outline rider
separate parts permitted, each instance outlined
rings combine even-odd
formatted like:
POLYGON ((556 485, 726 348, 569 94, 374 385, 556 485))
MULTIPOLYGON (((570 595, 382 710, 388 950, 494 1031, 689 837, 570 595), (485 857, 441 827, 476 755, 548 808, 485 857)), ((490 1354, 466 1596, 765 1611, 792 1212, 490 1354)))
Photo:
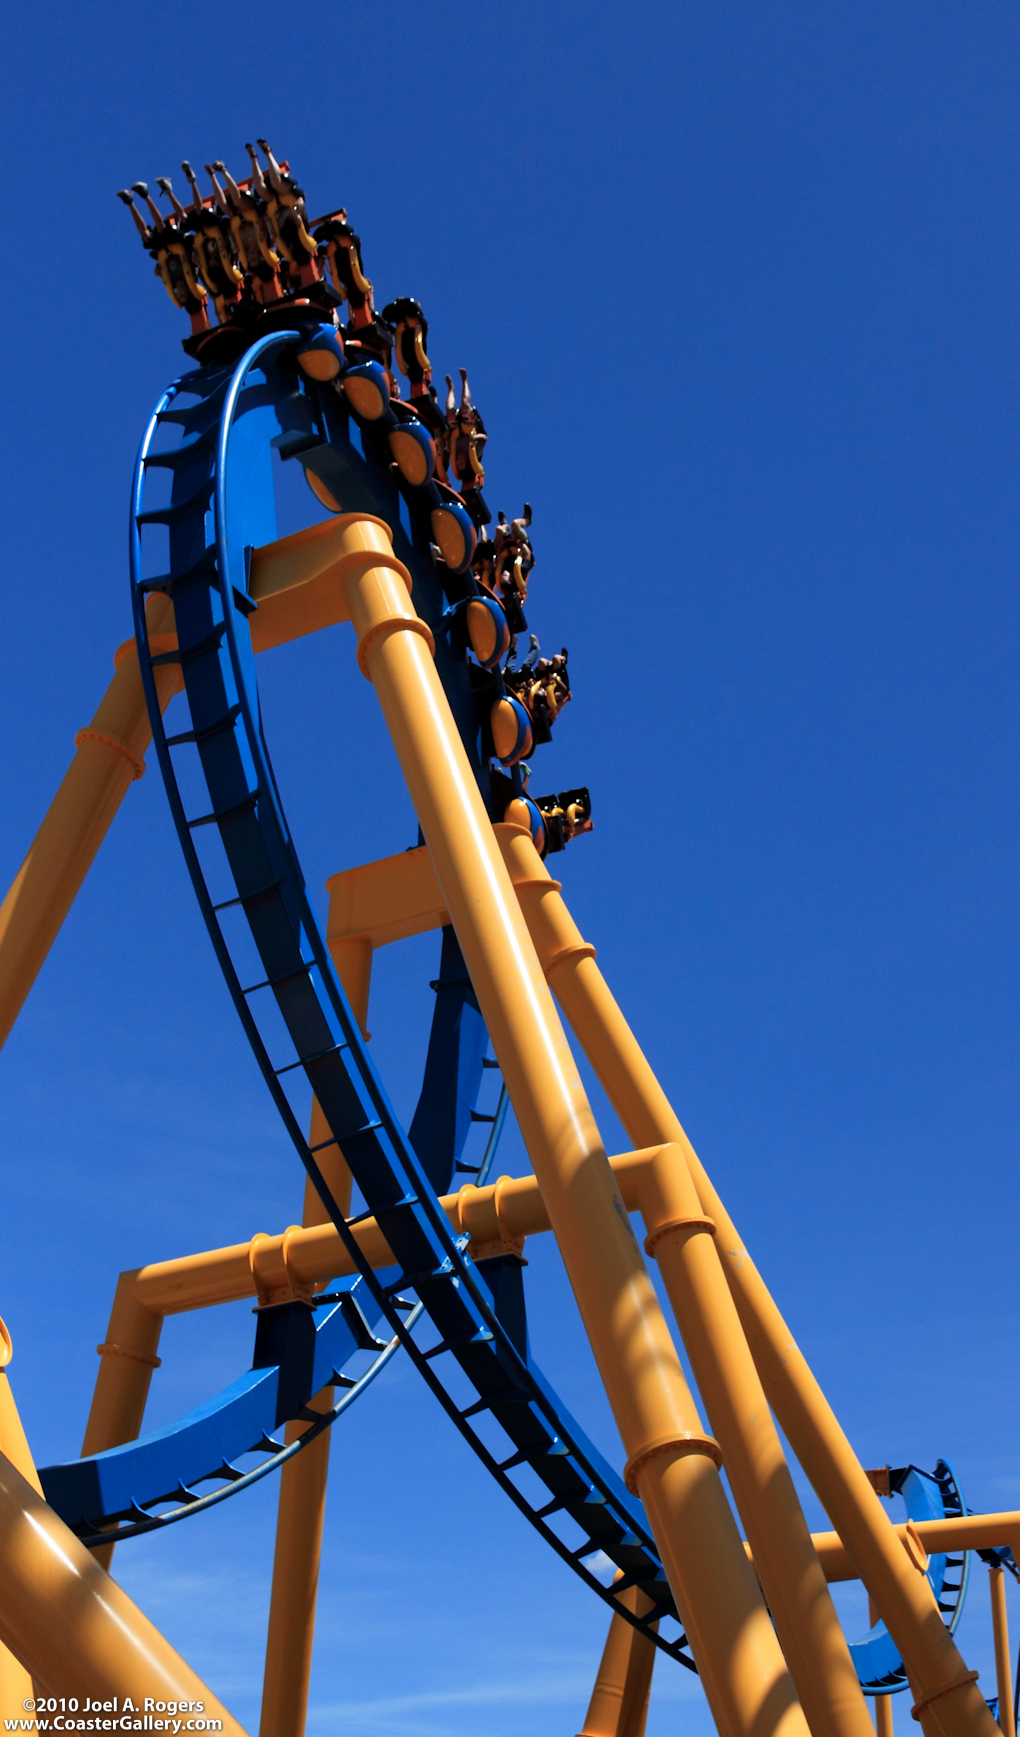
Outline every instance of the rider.
POLYGON ((144 245, 155 262, 155 269, 175 306, 183 309, 189 314, 193 336, 212 329, 207 308, 208 292, 197 279, 191 237, 182 229, 176 217, 166 218, 155 205, 144 182, 137 182, 128 190, 117 190, 117 196, 130 208, 144 245), (133 203, 132 194, 138 194, 147 205, 154 221, 147 226, 133 203))
POLYGON ((212 182, 217 206, 221 213, 227 216, 236 255, 249 276, 249 288, 254 301, 261 307, 279 301, 283 294, 280 276, 282 261, 273 248, 264 213, 250 187, 237 184, 221 160, 205 166, 212 182), (216 170, 224 176, 225 188, 217 181, 216 170))
POLYGON ((252 162, 252 183, 265 205, 266 217, 275 238, 279 251, 290 264, 293 288, 307 289, 322 279, 322 270, 316 242, 307 231, 305 197, 289 170, 289 164, 279 165, 265 140, 261 139, 257 143, 266 154, 268 169, 268 181, 264 178, 253 146, 248 142, 245 147, 252 162))
POLYGON ((525 503, 522 516, 508 524, 504 513, 499 511, 495 542, 494 576, 498 590, 506 606, 512 598, 516 598, 518 607, 522 608, 527 595, 527 581, 535 560, 529 532, 532 521, 531 504, 525 503))
POLYGON ((446 375, 447 393, 446 412, 448 465, 451 481, 459 488, 466 508, 478 531, 491 522, 491 513, 481 493, 485 478, 481 457, 487 438, 483 420, 472 402, 467 372, 460 368, 461 394, 459 407, 456 401, 452 379, 446 375))
POLYGON ((204 203, 191 165, 186 159, 181 165, 191 187, 192 203, 187 212, 181 208, 173 193, 169 180, 160 179, 157 183, 173 202, 179 223, 191 229, 195 236, 195 258, 202 281, 213 298, 219 324, 224 325, 230 321, 239 304, 244 283, 244 274, 234 262, 229 245, 229 221, 204 203))

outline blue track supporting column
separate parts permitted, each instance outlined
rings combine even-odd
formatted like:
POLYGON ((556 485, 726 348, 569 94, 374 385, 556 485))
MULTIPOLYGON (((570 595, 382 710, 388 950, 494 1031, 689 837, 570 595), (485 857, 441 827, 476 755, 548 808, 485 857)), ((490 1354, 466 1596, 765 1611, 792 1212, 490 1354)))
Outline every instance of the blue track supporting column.
POLYGON ((470 1130, 483 1072, 487 1033, 453 927, 443 928, 440 973, 432 985, 437 997, 431 1030, 422 1089, 409 1132, 410 1141, 437 1195, 450 1191, 456 1163, 463 1151, 470 1130))

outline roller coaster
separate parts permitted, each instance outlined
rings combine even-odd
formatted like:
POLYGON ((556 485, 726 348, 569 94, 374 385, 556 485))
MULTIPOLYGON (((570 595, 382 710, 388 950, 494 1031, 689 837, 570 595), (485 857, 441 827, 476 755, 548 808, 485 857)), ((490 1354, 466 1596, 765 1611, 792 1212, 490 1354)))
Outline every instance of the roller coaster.
POLYGON ((186 163, 193 202, 161 213, 142 182, 122 194, 173 304, 190 315, 189 368, 163 392, 143 432, 131 491, 130 586, 135 636, 117 651, 115 674, 0 912, 0 1026, 6 1038, 151 742, 199 908, 241 1026, 306 1177, 303 1224, 120 1274, 81 1455, 37 1470, 5 1374, 0 1384, 0 1700, 12 1718, 31 1700, 88 1698, 127 1730, 146 1701, 202 1708, 211 1729, 241 1728, 111 1578, 113 1548, 187 1521, 278 1473, 280 1496, 261 1723, 262 1737, 303 1737, 331 1431, 395 1356, 409 1361, 502 1492, 611 1615, 582 1737, 642 1737, 656 1659, 697 1674, 722 1737, 868 1737, 891 1737, 893 1696, 907 1690, 926 1737, 1016 1737, 1004 1577, 1018 1577, 1020 1514, 971 1514, 953 1466, 862 1469, 620 1011, 546 864, 593 824, 587 789, 531 796, 528 767, 570 696, 566 653, 517 661, 533 560, 530 509, 495 528, 483 495, 486 431, 466 379, 439 406, 419 303, 401 296, 379 311, 346 210, 312 221, 290 170, 262 142, 243 180, 214 163, 207 198, 186 163), (416 846, 332 875, 325 928, 310 902, 265 738, 256 669, 261 653, 338 623, 351 623, 358 667, 373 685, 419 820, 416 846), (623 1446, 623 1466, 609 1465, 538 1368, 528 1338, 524 1238, 555 1235, 623 1446), (440 934, 434 1010, 418 1107, 405 1130, 373 1062, 365 1032, 374 950, 431 931, 440 934), (252 1368, 173 1425, 141 1433, 164 1318, 248 1297, 257 1304, 252 1368), (988 1698, 953 1641, 976 1554, 987 1569, 998 1682, 988 1698), (562 1012, 634 1146, 608 1158, 578 1076, 562 1012), (298 466, 325 516, 305 530, 278 536, 273 465, 298 466), (872 1604, 872 1629, 847 1641, 828 1584, 860 1579, 872 1604), (708 1417, 689 1388, 632 1224, 638 1214, 708 1417), (830 1519, 832 1533, 809 1532, 781 1444, 780 1427, 830 1519), (489 1181, 511 1108, 534 1173, 489 1181))

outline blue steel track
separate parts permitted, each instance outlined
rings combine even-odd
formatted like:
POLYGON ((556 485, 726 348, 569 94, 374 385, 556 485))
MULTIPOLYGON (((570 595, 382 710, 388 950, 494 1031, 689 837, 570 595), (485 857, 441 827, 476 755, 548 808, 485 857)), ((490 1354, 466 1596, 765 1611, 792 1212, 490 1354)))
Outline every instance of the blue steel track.
MULTIPOLYGON (((247 585, 251 550, 276 538, 271 454, 297 459, 341 511, 370 512, 389 523, 396 553, 412 573, 416 606, 435 633, 438 671, 486 799, 476 708, 431 557, 426 493, 396 482, 377 431, 352 416, 342 396, 303 378, 293 358, 298 332, 277 332, 257 342, 234 368, 206 368, 182 377, 163 394, 145 430, 136 465, 131 518, 132 599, 138 652, 156 751, 185 860, 228 990, 281 1119, 359 1275, 341 1283, 316 1320, 308 1304, 283 1305, 279 1332, 300 1337, 300 1352, 257 1345, 254 1370, 188 1418, 126 1447, 42 1472, 48 1499, 91 1543, 102 1526, 121 1522, 118 1539, 173 1521, 244 1487, 289 1455, 271 1433, 332 1378, 348 1389, 328 1419, 315 1416, 315 1434, 356 1397, 400 1344, 472 1449, 521 1512, 585 1583, 680 1664, 696 1669, 643 1510, 552 1392, 529 1352, 520 1261, 510 1256, 474 1263, 437 1202, 459 1163, 470 1119, 494 1121, 482 1169, 490 1165, 506 1110, 505 1087, 494 1119, 473 1109, 484 1064, 485 1031, 452 931, 446 931, 426 1079, 410 1137, 400 1125, 365 1046, 311 907, 264 740, 249 622, 257 607, 247 585), (336 1144, 399 1264, 381 1273, 369 1267, 320 1170, 317 1154, 336 1144), (189 728, 166 735, 153 670, 169 661, 181 665, 189 728), (145 605, 151 592, 164 592, 174 603, 178 649, 160 652, 149 644, 145 605), (310 1093, 318 1098, 331 1138, 313 1149, 304 1135, 310 1093), (164 570, 148 576, 144 547, 158 530, 169 544, 164 570), (636 1584, 652 1605, 641 1619, 622 1609, 613 1595, 636 1584), (147 507, 152 472, 170 472, 170 502, 147 507), (257 1449, 271 1457, 243 1475, 234 1460, 257 1449), (344 1371, 358 1350, 373 1358, 356 1380, 344 1371), (622 1576, 611 1588, 597 1570, 599 1552, 622 1576), (198 1499, 195 1484, 217 1476, 226 1487, 198 1499), (163 1516, 149 1510, 176 1497, 181 1505, 163 1516)), ((850 1648, 864 1688, 893 1693, 906 1679, 882 1624, 850 1648)), ((966 1586, 966 1569, 944 1604, 945 1557, 929 1570, 936 1596, 955 1627, 966 1586)), ((954 1511, 955 1481, 949 1505, 936 1479, 903 1493, 928 1513, 954 1511)))
MULTIPOLYGON (((339 461, 328 483, 345 510, 379 510, 369 464, 349 439, 341 401, 331 404, 287 362, 299 334, 279 332, 253 346, 233 372, 204 370, 180 380, 162 398, 142 440, 133 501, 132 586, 138 648, 157 752, 179 838, 225 980, 280 1116, 379 1313, 487 1469, 548 1542, 599 1595, 619 1608, 591 1562, 600 1551, 624 1574, 623 1585, 640 1585, 652 1607, 639 1625, 662 1650, 694 1669, 685 1637, 662 1634, 653 1626, 677 1614, 643 1511, 554 1395, 528 1353, 520 1265, 511 1256, 476 1267, 452 1233, 433 1184, 395 1114, 361 1037, 311 909, 263 738, 248 618, 256 607, 247 590, 247 550, 273 540, 271 446, 300 454, 306 466, 328 446, 339 461), (400 1265, 396 1273, 375 1273, 367 1263, 324 1179, 299 1117, 310 1086, 364 1198, 400 1265), (171 659, 181 664, 191 728, 167 737, 156 696, 153 667, 171 659), (144 604, 153 589, 173 597, 179 650, 168 655, 149 648, 144 604), (205 829, 218 835, 229 880, 215 897, 194 836, 205 829), (144 577, 141 539, 147 527, 164 527, 170 539, 169 571, 144 577), (173 474, 169 505, 146 510, 147 473, 162 466, 173 474), (425 1346, 404 1320, 411 1292, 438 1336, 425 1346), (183 776, 204 790, 199 813, 185 801, 178 759, 193 762, 183 776), (170 424, 182 427, 181 446, 163 454, 153 438, 170 424), (246 983, 242 957, 254 942, 260 976, 246 983), (343 493, 343 472, 357 476, 361 489, 343 493), (198 402, 178 409, 184 394, 198 402)), ((388 516, 400 558, 412 557, 417 599, 426 550, 399 529, 399 502, 388 516)), ((450 696, 458 722, 476 731, 474 708, 463 688, 450 696)))

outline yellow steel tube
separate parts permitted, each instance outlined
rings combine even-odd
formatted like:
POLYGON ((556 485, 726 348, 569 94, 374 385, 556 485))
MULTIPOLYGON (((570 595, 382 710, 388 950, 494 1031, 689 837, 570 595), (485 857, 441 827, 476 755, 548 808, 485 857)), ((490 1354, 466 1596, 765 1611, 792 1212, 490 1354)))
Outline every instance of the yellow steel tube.
MULTIPOLYGON (((300 1737, 305 1729, 312 1654, 331 1434, 327 1431, 282 1468, 259 1737, 300 1737)), ((333 1387, 327 1387, 311 1400, 310 1409, 325 1413, 333 1404, 333 1387)), ((288 1424, 286 1438, 290 1443, 310 1427, 309 1423, 288 1424)))
MULTIPOLYGON (((152 1373, 161 1364, 157 1352, 163 1316, 145 1307, 133 1293, 133 1273, 124 1273, 118 1281, 106 1339, 97 1349, 101 1359, 82 1448, 82 1456, 99 1453, 139 1437, 152 1373)), ((112 1560, 114 1544, 92 1547, 95 1558, 108 1572, 112 1560)))
MULTIPOLYGON (((655 1654, 655 1645, 622 1616, 613 1614, 581 1737, 644 1737, 655 1654)), ((618 1596, 619 1602, 638 1615, 645 1615, 651 1604, 638 1587, 631 1587, 618 1596)))
POLYGON ((721 1444, 730 1484, 754 1553, 754 1562, 805 1714, 814 1736, 870 1737, 871 1725, 861 1688, 736 1310, 714 1242, 714 1224, 704 1215, 681 1148, 665 1144, 641 1167, 637 1200, 648 1232, 645 1248, 657 1258, 713 1429, 721 1444))
POLYGON ((152 1373, 161 1364, 157 1352, 162 1325, 162 1311, 153 1312, 138 1299, 133 1288, 134 1273, 120 1275, 104 1343, 97 1347, 101 1360, 81 1454, 90 1455, 138 1438, 152 1373))
POLYGON ((1005 1591, 1004 1572, 1000 1565, 989 1570, 989 1579, 997 1679, 998 1707, 998 1724, 1004 1737, 1015 1737, 1016 1730, 1014 1717, 1012 1676, 1005 1591))
MULTIPOLYGON (((306 1722, 331 1436, 328 1430, 281 1469, 273 1573, 259 1737, 302 1737, 306 1722)), ((336 1146, 318 1153, 321 1170, 345 1217, 350 1212, 351 1174, 336 1146)), ((306 1227, 323 1223, 327 1215, 316 1191, 307 1182, 303 1217, 306 1227)), ((313 1101, 309 1144, 314 1146, 330 1132, 317 1101, 313 1101)), ((310 1401, 310 1409, 325 1413, 333 1406, 334 1388, 328 1385, 310 1401)), ((309 1423, 289 1423, 285 1437, 289 1443, 303 1434, 309 1423)))
MULTIPOLYGON (((141 777, 151 734, 134 643, 129 641, 117 652, 116 673, 92 721, 76 736, 76 753, 0 910, 0 1047, 6 1039, 133 778, 141 777)), ((329 540, 334 520, 255 551, 251 576, 252 594, 261 604, 251 621, 253 648, 259 652, 345 618, 343 589, 329 573, 329 540)), ((152 594, 146 605, 151 649, 162 653, 176 647, 172 602, 162 594, 152 594)), ((166 664, 153 671, 161 710, 181 686, 180 665, 166 664)))
MULTIPOLYGON (((0 910, 0 1046, 5 1041, 132 780, 141 776, 151 733, 136 654, 129 652, 122 660, 91 723, 75 737, 77 751, 0 910)), ((172 603, 158 593, 149 599, 148 618, 152 635, 165 634, 173 625, 172 603)), ((179 667, 169 664, 156 670, 156 683, 163 710, 179 685, 179 667)))
MULTIPOLYGON (((912 1523, 912 1528, 927 1554, 945 1552, 956 1554, 966 1550, 986 1549, 1009 1544, 1020 1560, 1020 1511, 1007 1511, 998 1513, 967 1515, 912 1523)), ((813 1542, 829 1582, 858 1579, 856 1568, 837 1532, 813 1534, 813 1542)), ((892 1528, 903 1544, 907 1539, 907 1525, 901 1522, 892 1528)))
POLYGON ((929 1583, 912 1567, 821 1390, 739 1238, 686 1135, 594 962, 594 949, 583 941, 550 877, 524 833, 513 828, 512 853, 521 870, 513 874, 523 910, 554 991, 624 1126, 637 1145, 674 1142, 684 1150, 704 1213, 713 1219, 728 1281, 769 1402, 887 1624, 918 1694, 918 1710, 935 1719, 947 1737, 991 1736, 995 1726, 982 1695, 941 1620, 929 1583))
POLYGON ((385 528, 368 522, 340 530, 338 543, 361 668, 373 681, 522 1131, 628 1458, 628 1479, 645 1504, 717 1724, 726 1734, 803 1731, 806 1723, 743 1550, 717 1469, 715 1444, 707 1441, 631 1228, 431 657, 430 635, 409 604, 410 581, 392 557, 385 528))
POLYGON ((691 1166, 704 1209, 715 1218, 734 1295, 768 1397, 793 1449, 838 1530, 861 1579, 874 1600, 903 1659, 914 1692, 916 1709, 934 1719, 948 1737, 981 1733, 989 1737, 995 1725, 977 1681, 977 1672, 969 1672, 941 1617, 929 1582, 902 1548, 884 1510, 814 1376, 762 1280, 744 1250, 718 1197, 696 1158, 691 1166))
POLYGON ((0 1370, 0 1451, 41 1497, 42 1488, 5 1370, 0 1370))
MULTIPOLYGON (((640 1207, 649 1234, 645 1248, 655 1253, 714 1430, 720 1441, 731 1486, 753 1547, 755 1564, 811 1731, 851 1737, 868 1737, 870 1722, 854 1666, 819 1564, 753 1359, 714 1242, 714 1226, 702 1209, 682 1147, 671 1143, 641 1157, 636 1199, 630 1199, 617 1169, 627 1204, 640 1207)), ((568 919, 556 884, 540 861, 527 831, 503 824, 494 829, 554 989, 582 969, 597 974, 592 952, 568 919)))
MULTIPOLYGON (((11 1390, 5 1367, 0 1367, 0 1451, 41 1496, 41 1486, 11 1390)), ((34 1694, 32 1676, 7 1645, 0 1643, 0 1718, 22 1718, 34 1694)), ((11 1340, 5 1325, 0 1320, 0 1365, 7 1365, 11 1355, 11 1340)))
MULTIPOLYGON (((893 1737, 893 1712, 891 1695, 872 1696, 876 1737, 893 1737)), ((878 1611, 869 1596, 868 1604, 869 1614, 869 1624, 872 1628, 879 1619, 878 1611)))
POLYGON ((202 1703, 202 1717, 222 1719, 222 1731, 230 1737, 243 1737, 242 1728, 13 1465, 0 1454, 0 1556, 4 1569, 0 1582, 0 1638, 35 1677, 56 1695, 106 1699, 131 1697, 140 1709, 148 1696, 166 1701, 202 1703))

